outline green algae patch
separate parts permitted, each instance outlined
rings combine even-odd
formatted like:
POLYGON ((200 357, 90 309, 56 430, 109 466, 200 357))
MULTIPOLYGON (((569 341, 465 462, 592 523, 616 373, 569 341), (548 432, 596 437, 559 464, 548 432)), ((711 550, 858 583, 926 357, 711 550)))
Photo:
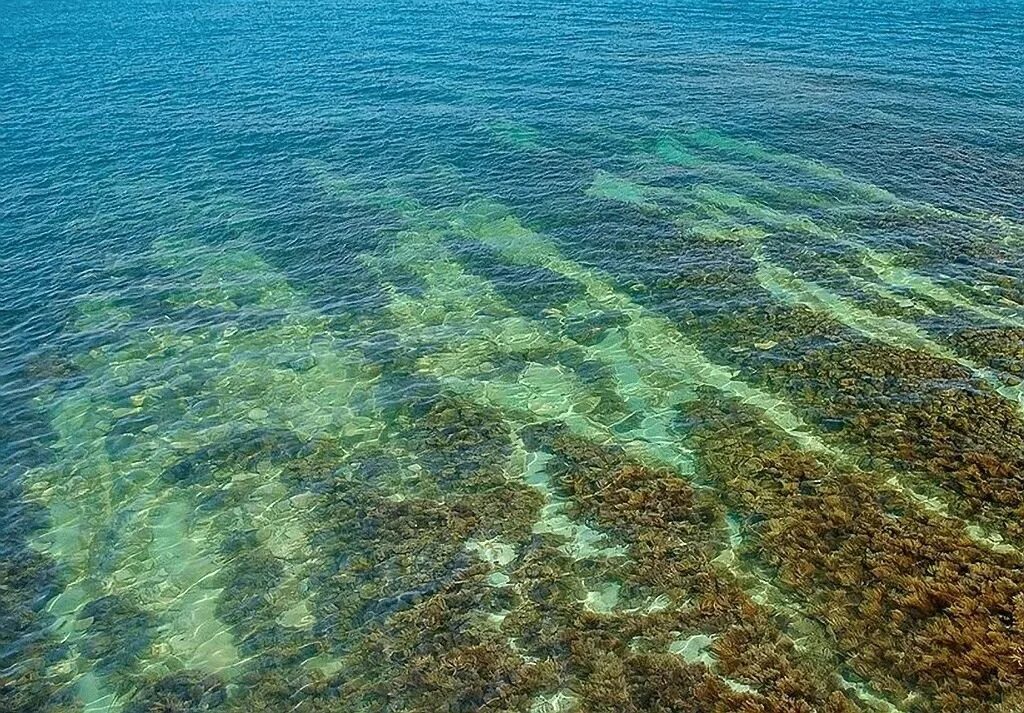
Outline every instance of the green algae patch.
POLYGON ((652 198, 657 198, 659 193, 656 189, 638 184, 628 180, 600 170, 595 176, 591 186, 586 190, 587 195, 596 198, 610 200, 639 207, 653 207, 652 198))
POLYGON ((494 138, 499 142, 520 150, 540 150, 543 146, 542 140, 543 136, 539 130, 531 126, 514 121, 506 120, 490 122, 487 128, 494 138))

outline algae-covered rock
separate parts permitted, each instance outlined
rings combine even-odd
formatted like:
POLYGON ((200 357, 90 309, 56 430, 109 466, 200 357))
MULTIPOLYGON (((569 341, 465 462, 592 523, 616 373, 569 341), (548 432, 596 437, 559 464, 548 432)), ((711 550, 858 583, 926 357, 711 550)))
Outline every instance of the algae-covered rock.
POLYGON ((0 672, 0 709, 14 713, 70 713, 77 708, 71 690, 61 687, 68 683, 66 675, 59 674, 57 668, 71 652, 50 634, 53 618, 45 609, 45 603, 60 591, 62 579, 57 563, 50 557, 31 548, 28 543, 34 533, 44 528, 45 521, 39 507, 25 499, 20 482, 23 471, 17 468, 0 471, 0 672))
POLYGON ((224 683, 215 676, 189 671, 181 671, 143 685, 130 699, 124 709, 125 713, 205 713, 218 710, 226 699, 227 691, 224 683))
POLYGON ((303 447, 303 443, 294 432, 286 429, 262 429, 240 430, 224 441, 211 444, 183 458, 163 472, 163 478, 170 483, 183 486, 204 484, 210 481, 218 469, 230 470, 251 468, 262 459, 279 462, 297 456, 303 447))
POLYGON ((79 619, 88 620, 86 633, 79 647, 84 655, 97 661, 97 671, 105 676, 130 670, 147 651, 152 644, 156 635, 157 619, 153 614, 142 609, 123 594, 111 594, 91 601, 82 608, 78 615, 79 619))

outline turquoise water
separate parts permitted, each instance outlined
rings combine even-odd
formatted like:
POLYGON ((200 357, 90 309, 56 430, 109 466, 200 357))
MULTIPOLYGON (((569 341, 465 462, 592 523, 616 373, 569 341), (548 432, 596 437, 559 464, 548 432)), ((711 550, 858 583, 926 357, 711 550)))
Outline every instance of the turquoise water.
POLYGON ((4 3, 0 20, 0 712, 369 711, 896 711, 905 712, 1024 711, 1024 244, 1024 12, 1019 4, 745 3, 504 3, 92 2, 4 3))

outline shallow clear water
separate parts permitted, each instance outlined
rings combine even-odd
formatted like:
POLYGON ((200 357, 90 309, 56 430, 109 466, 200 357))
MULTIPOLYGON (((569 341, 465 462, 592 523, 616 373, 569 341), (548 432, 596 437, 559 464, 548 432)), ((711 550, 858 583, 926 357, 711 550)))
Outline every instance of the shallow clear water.
POLYGON ((1024 13, 1017 3, 862 4, 826 3, 509 3, 89 2, 5 3, 0 27, 0 711, 999 711, 1024 711, 1024 200, 1024 13))

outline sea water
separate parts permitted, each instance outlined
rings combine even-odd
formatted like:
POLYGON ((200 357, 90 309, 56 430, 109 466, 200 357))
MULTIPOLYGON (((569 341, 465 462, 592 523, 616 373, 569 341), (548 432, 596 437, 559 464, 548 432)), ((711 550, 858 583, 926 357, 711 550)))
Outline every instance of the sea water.
POLYGON ((56 2, 6 2, 0 16, 0 710, 12 712, 321 711, 1024 711, 1024 77, 1024 15, 1018 3, 517 2, 56 2))

